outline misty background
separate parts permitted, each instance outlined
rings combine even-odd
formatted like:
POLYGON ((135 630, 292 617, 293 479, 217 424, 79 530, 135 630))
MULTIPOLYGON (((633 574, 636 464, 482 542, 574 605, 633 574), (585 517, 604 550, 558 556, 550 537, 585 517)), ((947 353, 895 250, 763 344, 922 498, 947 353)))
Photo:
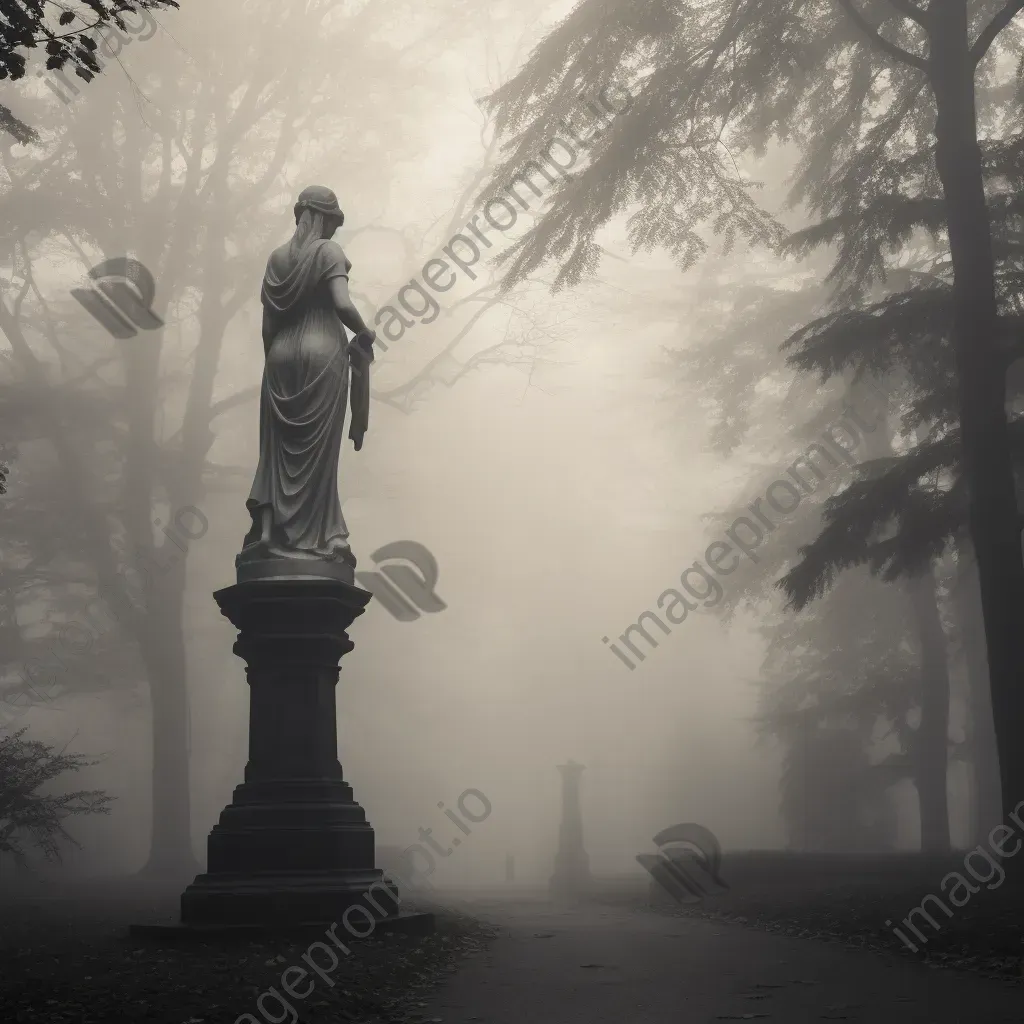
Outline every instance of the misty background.
MULTIPOLYGON (((360 570, 379 546, 403 538, 423 543, 438 559, 444 611, 401 624, 375 602, 350 630, 356 649, 343 660, 338 692, 340 760, 380 844, 409 846, 422 826, 448 840, 444 813, 467 787, 483 791, 494 810, 437 869, 438 880, 474 884, 501 880, 509 852, 522 879, 547 880, 557 844, 560 791, 557 763, 582 761, 584 834, 594 873, 641 872, 634 859, 666 825, 700 821, 729 849, 783 848, 792 842, 779 807, 785 745, 759 734, 767 656, 784 597, 738 603, 731 618, 707 610, 688 618, 631 672, 605 648, 722 534, 707 518, 756 496, 807 444, 773 399, 778 379, 749 408, 766 412, 733 452, 715 448, 716 396, 730 380, 680 373, 678 356, 722 337, 718 301, 758 282, 805 279, 807 267, 740 246, 684 276, 665 253, 632 255, 625 226, 617 223, 601 240, 609 254, 594 282, 552 295, 542 279, 499 297, 500 268, 479 263, 479 279, 439 297, 443 313, 377 354, 369 433, 361 453, 344 444, 339 487, 360 570)), ((6 88, 11 108, 44 135, 40 145, 4 144, 9 232, 2 270, 6 287, 28 253, 35 285, 24 300, 23 329, 42 373, 34 384, 16 344, 3 344, 4 456, 10 461, 4 599, 25 640, 4 671, 11 686, 25 657, 39 657, 61 621, 84 621, 74 604, 89 592, 94 546, 81 528, 85 500, 107 523, 145 462, 157 478, 151 516, 165 523, 179 492, 204 512, 210 531, 189 545, 183 595, 192 845, 197 854, 245 768, 248 700, 243 663, 230 652, 236 635, 210 594, 234 583, 234 559, 250 522, 244 504, 256 465, 260 373, 259 288, 267 255, 293 231, 292 203, 307 184, 333 188, 347 219, 337 237, 352 262, 351 290, 367 322, 474 213, 473 184, 497 158, 478 99, 506 81, 571 3, 315 3, 226 0, 157 13, 154 38, 133 41, 66 107, 33 75, 6 88), (127 252, 153 270, 165 331, 112 340, 68 295, 94 263, 127 252), (159 353, 152 452, 131 448, 140 408, 128 381, 159 353), (86 490, 74 486, 46 431, 59 430, 82 467, 86 490), (213 385, 205 404, 229 403, 203 430, 181 428, 202 402, 197 380, 213 385), (66 543, 68 554, 31 578, 23 566, 66 543), (37 520, 27 555, 17 524, 37 520), (207 467, 188 483, 196 458, 207 467)), ((73 824, 84 849, 66 853, 65 870, 95 875, 139 869, 150 857, 153 747, 146 665, 131 637, 114 632, 103 650, 72 658, 59 695, 7 723, 49 743, 103 756, 75 782, 116 796, 112 813, 73 824)), ((909 782, 891 788, 897 848, 917 849, 920 828, 909 782)), ((750 170, 781 203, 793 155, 775 149, 750 170)), ((968 837, 967 780, 956 764, 950 774, 952 840, 968 837)), ((778 347, 773 326, 745 325, 746 347, 778 347)), ((790 535, 769 538, 775 559, 793 559, 797 545, 790 535)))

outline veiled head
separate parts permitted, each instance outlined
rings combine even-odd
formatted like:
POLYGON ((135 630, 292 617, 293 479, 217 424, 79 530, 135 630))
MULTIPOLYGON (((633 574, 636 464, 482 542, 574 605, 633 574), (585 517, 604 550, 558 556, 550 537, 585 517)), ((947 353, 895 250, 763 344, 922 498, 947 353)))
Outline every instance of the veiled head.
POLYGON ((303 210, 307 209, 322 216, 324 228, 323 237, 330 238, 334 233, 344 222, 344 215, 340 208, 335 193, 325 186, 314 185, 306 188, 300 193, 294 207, 295 222, 298 226, 303 210))

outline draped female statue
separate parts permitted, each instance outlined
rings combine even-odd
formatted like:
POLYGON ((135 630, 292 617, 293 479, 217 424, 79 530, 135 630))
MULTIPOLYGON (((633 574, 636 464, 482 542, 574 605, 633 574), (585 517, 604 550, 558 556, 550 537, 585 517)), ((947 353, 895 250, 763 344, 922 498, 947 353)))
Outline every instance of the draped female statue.
POLYGON ((359 451, 368 425, 369 371, 375 337, 353 305, 347 288, 351 264, 332 236, 345 220, 334 193, 321 185, 303 189, 294 207, 296 229, 290 241, 270 254, 262 286, 264 369, 261 392, 259 461, 247 506, 253 521, 236 561, 239 581, 270 575, 326 575, 351 580, 355 564, 338 494, 338 468, 347 402, 351 384, 352 416, 349 437, 359 451), (345 328, 355 335, 350 343, 345 328))

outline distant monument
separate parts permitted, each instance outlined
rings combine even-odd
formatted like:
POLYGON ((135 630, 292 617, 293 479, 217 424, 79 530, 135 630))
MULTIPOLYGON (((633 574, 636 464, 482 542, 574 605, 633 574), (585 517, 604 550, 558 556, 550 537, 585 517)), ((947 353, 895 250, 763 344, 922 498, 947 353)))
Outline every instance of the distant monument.
POLYGON ((345 921, 354 910, 357 933, 373 918, 383 924, 397 922, 395 888, 375 866, 374 833, 344 776, 337 756, 336 697, 340 658, 354 648, 346 632, 372 596, 352 583, 355 564, 339 499, 337 479, 347 402, 351 385, 352 419, 349 436, 359 451, 367 425, 373 335, 348 297, 349 260, 331 237, 345 220, 332 191, 315 185, 302 191, 294 208, 296 227, 292 240, 271 254, 262 287, 264 367, 261 397, 259 463, 247 505, 253 524, 236 559, 237 583, 214 594, 222 612, 240 632, 233 651, 246 662, 250 696, 249 758, 244 777, 208 838, 208 868, 181 895, 181 924, 193 928, 246 925, 273 926, 345 921))
POLYGON ((584 847, 580 795, 581 773, 586 767, 571 760, 565 764, 557 766, 562 778, 562 817, 559 835, 559 845, 555 861, 555 868, 548 887, 552 895, 558 897, 576 897, 589 889, 591 882, 589 859, 584 847))

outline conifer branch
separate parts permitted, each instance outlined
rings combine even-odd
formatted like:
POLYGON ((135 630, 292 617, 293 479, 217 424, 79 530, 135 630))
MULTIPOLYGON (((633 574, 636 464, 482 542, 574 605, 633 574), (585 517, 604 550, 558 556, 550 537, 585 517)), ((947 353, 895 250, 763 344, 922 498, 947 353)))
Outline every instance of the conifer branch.
POLYGON ((981 33, 970 51, 970 58, 974 65, 978 64, 984 57, 1000 32, 1009 25, 1012 20, 1024 7, 1024 0, 1010 0, 981 33))
POLYGON ((928 60, 904 50, 881 35, 875 27, 869 22, 855 5, 853 0, 837 0, 838 4, 846 13, 850 19, 879 49, 900 63, 927 72, 928 68, 928 60))

